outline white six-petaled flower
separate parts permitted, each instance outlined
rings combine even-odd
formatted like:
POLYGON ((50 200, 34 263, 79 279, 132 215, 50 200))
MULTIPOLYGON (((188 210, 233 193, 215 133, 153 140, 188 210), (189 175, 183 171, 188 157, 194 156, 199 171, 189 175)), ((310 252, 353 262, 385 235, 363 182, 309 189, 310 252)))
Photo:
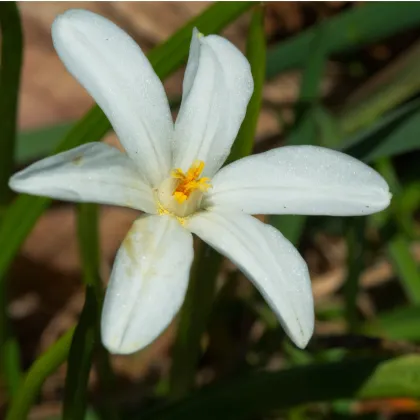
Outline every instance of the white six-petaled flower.
POLYGON ((253 90, 253 81, 249 64, 241 52, 224 38, 214 35, 204 36, 194 29, 183 85, 182 103, 175 125, 172 120, 168 102, 161 82, 139 47, 126 33, 105 18, 84 10, 70 10, 57 18, 52 27, 53 42, 58 54, 68 70, 87 90, 106 114, 125 149, 126 155, 103 143, 90 143, 40 161, 13 176, 9 185, 16 191, 79 202, 92 202, 130 207, 147 213, 135 221, 118 252, 105 298, 101 326, 103 343, 113 353, 131 353, 149 344, 165 329, 180 308, 185 296, 193 254, 192 232, 233 261, 259 289, 296 345, 304 348, 313 333, 314 317, 310 280, 306 264, 295 248, 275 229, 254 218, 251 214, 365 215, 385 209, 391 200, 387 184, 378 173, 354 158, 328 149, 310 146, 283 147, 239 160, 221 169, 242 122, 253 90))

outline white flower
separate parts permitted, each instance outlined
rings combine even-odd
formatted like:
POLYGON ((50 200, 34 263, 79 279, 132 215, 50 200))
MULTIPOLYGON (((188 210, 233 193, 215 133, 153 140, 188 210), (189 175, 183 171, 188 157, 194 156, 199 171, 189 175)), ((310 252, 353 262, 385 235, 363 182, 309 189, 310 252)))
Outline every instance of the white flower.
POLYGON ((388 207, 390 197, 387 184, 377 172, 353 158, 331 150, 312 146, 283 147, 242 159, 221 169, 244 117, 254 86, 249 64, 240 51, 224 38, 215 35, 205 36, 194 30, 183 85, 182 103, 178 117, 174 125, 162 84, 138 46, 125 32, 104 18, 87 11, 71 10, 56 18, 52 30, 54 46, 68 70, 88 91, 106 114, 127 153, 123 153, 103 143, 90 143, 40 161, 13 176, 9 185, 16 191, 79 202, 93 202, 130 207, 149 213, 135 220, 117 254, 105 300, 102 317, 102 339, 106 347, 113 353, 130 353, 145 347, 164 330, 180 308, 185 296, 193 254, 192 232, 233 261, 249 278, 263 295, 296 346, 305 347, 313 332, 314 316, 310 280, 306 264, 295 248, 275 229, 259 221, 249 214, 366 215, 388 207))

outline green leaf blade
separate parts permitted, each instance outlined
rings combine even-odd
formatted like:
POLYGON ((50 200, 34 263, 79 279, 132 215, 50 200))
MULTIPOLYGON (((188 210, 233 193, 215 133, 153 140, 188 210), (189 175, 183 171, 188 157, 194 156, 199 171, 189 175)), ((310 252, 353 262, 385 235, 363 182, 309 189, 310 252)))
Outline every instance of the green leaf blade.
POLYGON ((6 416, 6 420, 19 420, 26 419, 32 404, 34 403, 41 387, 47 377, 51 375, 64 361, 67 357, 74 332, 74 329, 70 329, 55 343, 43 354, 37 359, 26 374, 23 383, 15 397, 13 399, 6 416))
POLYGON ((14 154, 16 139, 18 103, 21 69, 23 57, 23 35, 19 12, 15 2, 6 2, 0 4, 0 22, 2 39, 1 46, 0 91, 0 116, 1 120, 0 141, 0 205, 8 204, 11 194, 8 185, 8 180, 12 173, 14 168, 14 154))
POLYGON ((228 162, 231 162, 251 154, 254 146, 256 130, 262 102, 262 96, 265 79, 266 43, 264 29, 264 10, 262 6, 258 6, 253 12, 247 42, 246 55, 251 67, 251 70, 254 82, 254 91, 247 108, 247 112, 231 151, 228 162))
POLYGON ((145 420, 178 420, 189 418, 228 420, 250 419, 258 415, 269 413, 273 410, 287 409, 299 405, 314 402, 322 402, 340 399, 386 398, 393 397, 420 398, 420 356, 412 355, 389 360, 378 358, 355 359, 329 363, 314 364, 275 372, 260 372, 242 376, 222 384, 205 387, 188 398, 163 408, 151 411, 144 416, 145 420))

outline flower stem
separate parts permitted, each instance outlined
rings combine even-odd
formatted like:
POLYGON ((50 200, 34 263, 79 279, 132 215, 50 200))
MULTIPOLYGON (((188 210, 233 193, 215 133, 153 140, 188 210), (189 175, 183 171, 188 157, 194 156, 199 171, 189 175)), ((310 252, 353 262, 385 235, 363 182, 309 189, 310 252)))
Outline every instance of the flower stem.
POLYGON ((193 388, 196 367, 200 354, 200 340, 206 328, 211 309, 215 292, 216 279, 222 259, 221 255, 205 244, 200 242, 200 246, 196 256, 188 289, 185 301, 181 310, 177 337, 174 347, 172 365, 170 375, 170 393, 172 398, 179 398, 188 393, 193 388))
POLYGON ((12 401, 5 420, 21 420, 26 419, 30 409, 38 394, 40 389, 46 378, 54 372, 67 358, 75 328, 69 330, 43 354, 36 360, 29 370, 25 377, 21 386, 12 401))
POLYGON ((365 232, 366 218, 362 217, 354 217, 347 220, 347 230, 346 234, 348 250, 347 264, 348 268, 347 278, 344 287, 345 309, 347 325, 350 332, 355 333, 357 332, 360 321, 358 314, 357 300, 358 296, 360 276, 365 265, 364 259, 363 258, 366 244, 365 243, 365 232))
POLYGON ((255 135, 262 102, 263 88, 265 82, 266 60, 266 42, 264 28, 264 19, 265 9, 261 4, 257 4, 254 8, 247 38, 246 55, 251 67, 254 83, 254 91, 247 108, 246 116, 241 126, 228 159, 229 162, 242 158, 252 153, 255 141, 255 135))
POLYGON ((9 396, 12 397, 16 394, 19 388, 21 380, 20 352, 18 343, 15 337, 7 315, 7 292, 4 286, 8 286, 6 281, 1 288, 0 286, 0 366, 2 374, 6 384, 9 396))
MULTIPOLYGON (((63 412, 63 420, 81 419, 85 417, 87 404, 88 384, 89 376, 95 352, 101 347, 99 336, 100 317, 103 298, 103 290, 99 272, 100 259, 98 221, 98 205, 84 203, 78 205, 78 228, 79 244, 83 270, 83 280, 86 286, 86 293, 85 304, 74 335, 68 359, 68 369, 66 379, 63 412)), ((112 386, 112 371, 102 353, 101 362, 97 366, 100 379, 109 382, 106 387, 112 386)), ((116 410, 109 399, 107 413, 113 414, 109 418, 118 418, 116 410)), ((105 350, 100 348, 101 352, 105 350)))
POLYGON ((101 403, 97 408, 100 413, 100 418, 104 420, 116 420, 120 419, 120 416, 112 396, 116 388, 116 382, 110 361, 109 354, 105 348, 100 344, 99 333, 98 335, 98 344, 96 354, 95 366, 97 370, 99 380, 100 392, 102 397, 101 403))
POLYGON ((1 46, 0 91, 0 116, 1 120, 0 141, 0 204, 4 205, 8 203, 11 197, 11 191, 8 186, 8 181, 14 169, 14 154, 16 141, 18 100, 23 50, 23 38, 19 12, 15 2, 1 2, 0 8, 1 46))
MULTIPOLYGON (((11 192, 8 186, 8 181, 14 168, 14 152, 16 140, 17 110, 22 59, 23 39, 19 12, 15 2, 1 2, 0 8, 1 47, 0 88, 0 118, 1 122, 0 139, 0 216, 11 198, 11 192)), ((9 394, 12 398, 17 391, 20 384, 21 374, 19 345, 15 337, 7 315, 8 293, 7 279, 5 278, 0 288, 0 366, 9 394)))
POLYGON ((74 333, 68 357, 68 363, 65 387, 62 420, 83 419, 85 416, 87 403, 88 383, 89 375, 91 367, 95 344, 95 331, 97 315, 97 303, 96 296, 92 287, 88 286, 86 289, 86 295, 84 307, 74 333))

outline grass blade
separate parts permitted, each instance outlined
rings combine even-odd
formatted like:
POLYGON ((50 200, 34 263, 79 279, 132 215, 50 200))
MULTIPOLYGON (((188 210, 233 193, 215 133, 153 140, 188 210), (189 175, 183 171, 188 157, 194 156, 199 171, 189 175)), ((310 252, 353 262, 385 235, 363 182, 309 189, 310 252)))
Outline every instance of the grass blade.
POLYGON ((193 19, 185 25, 182 29, 178 31, 167 41, 160 46, 149 53, 148 57, 158 75, 162 78, 166 77, 175 71, 180 65, 186 61, 193 28, 197 27, 201 33, 205 35, 218 32, 234 20, 253 5, 253 2, 240 1, 236 2, 217 2, 212 5, 199 16, 193 19))
POLYGON ((22 384, 16 395, 13 399, 8 412, 6 416, 6 420, 19 420, 26 419, 32 405, 35 401, 40 389, 46 378, 50 375, 66 360, 70 347, 74 331, 74 329, 70 329, 55 343, 43 354, 37 359, 26 374, 22 384))
POLYGON ((250 64, 254 82, 254 91, 249 103, 245 117, 231 151, 228 161, 229 162, 239 159, 252 153, 255 139, 256 129, 261 107, 263 88, 265 77, 266 43, 264 29, 264 10, 262 6, 257 6, 253 13, 248 35, 246 51, 246 55, 250 64))
POLYGON ((193 388, 195 376, 196 366, 201 352, 200 343, 202 335, 206 328, 211 309, 216 288, 216 278, 219 271, 222 259, 221 255, 204 243, 200 243, 200 248, 195 260, 185 300, 180 313, 179 323, 177 335, 173 350, 172 363, 170 375, 170 394, 173 399, 179 398, 185 395, 193 388))
POLYGON ((420 117, 420 100, 416 99, 395 109, 386 114, 376 122, 364 130, 361 130, 339 145, 339 150, 350 155, 366 162, 372 162, 379 158, 388 157, 420 148, 420 142, 417 133, 420 117), (403 137, 404 141, 400 141, 403 137))
POLYGON ((420 273, 418 265, 410 251, 410 242, 403 234, 399 233, 389 241, 387 246, 389 255, 392 263, 396 271, 407 296, 410 301, 414 304, 420 304, 420 273))
MULTIPOLYGON (((63 412, 63 419, 68 420, 85 417, 87 402, 89 373, 91 369, 95 350, 101 343, 97 340, 100 336, 99 323, 103 294, 102 286, 99 274, 100 259, 98 221, 98 205, 84 203, 78 205, 78 235, 83 274, 83 281, 86 286, 85 303, 73 337, 68 359, 68 367, 65 386, 63 412)), ((115 407, 109 405, 106 418, 117 418, 115 407)), ((100 378, 105 379, 101 371, 100 378)))
POLYGON ((1 47, 0 88, 0 117, 1 121, 0 140, 0 205, 7 204, 11 197, 11 192, 8 186, 8 180, 14 169, 14 152, 16 139, 18 100, 21 70, 23 51, 23 37, 19 12, 15 2, 1 2, 0 7, 1 47))
POLYGON ((350 218, 347 222, 347 240, 348 256, 347 263, 348 271, 346 280, 344 284, 345 312, 347 325, 350 332, 357 332, 359 324, 359 320, 357 308, 357 299, 359 287, 359 279, 365 264, 364 263, 363 259, 365 248, 365 232, 366 218, 362 217, 357 218, 350 218))
POLYGON ((84 419, 86 410, 88 390, 88 382, 93 356, 95 345, 96 331, 98 308, 98 303, 93 288, 88 286, 86 289, 86 295, 84 307, 74 333, 68 357, 68 366, 65 384, 62 420, 84 419))
POLYGON ((420 318, 420 306, 405 306, 381 314, 375 319, 365 324, 362 330, 364 334, 377 336, 392 340, 399 340, 419 342, 420 340, 420 331, 418 321, 420 318))
MULTIPOLYGON (((99 274, 100 260, 99 235, 98 226, 99 212, 99 208, 97 204, 83 203, 78 204, 78 240, 83 270, 83 281, 85 285, 93 288, 98 298, 98 303, 102 303, 102 297, 103 293, 101 281, 99 274)), ((97 308, 98 315, 100 312, 99 308, 97 308)))
MULTIPOLYGON (((380 86, 375 88, 369 95, 364 95, 360 94, 358 100, 349 101, 347 105, 341 111, 337 124, 341 133, 348 135, 370 125, 382 115, 396 106, 402 104, 420 90, 420 83, 417 76, 420 68, 420 62, 419 58, 420 46, 416 46, 400 60, 398 71, 391 72, 388 67, 382 72, 384 80, 380 86)), ((369 90, 368 83, 364 90, 369 90)))
MULTIPOLYGON (((387 244, 387 248, 391 261, 409 300, 414 304, 420 304, 420 272, 416 262, 410 252, 410 241, 403 232, 397 231, 387 244)), ((389 184, 391 190, 394 195, 392 200, 390 209, 388 210, 387 219, 392 219, 397 220, 396 224, 398 227, 398 213, 397 209, 399 204, 399 199, 402 194, 402 189, 399 182, 391 161, 387 158, 383 158, 377 162, 377 169, 389 184)), ((377 215, 374 219, 378 225, 382 215, 377 215)))
POLYGON ((13 397, 18 391, 21 384, 21 365, 19 344, 14 334, 7 315, 8 302, 5 289, 3 286, 0 290, 0 344, 1 374, 7 388, 8 397, 13 397))
POLYGON ((225 383, 206 387, 195 393, 190 397, 161 409, 155 410, 142 417, 146 420, 177 420, 195 418, 202 420, 229 420, 250 419, 275 410, 284 409, 311 402, 331 401, 339 399, 362 398, 420 397, 420 355, 411 355, 389 360, 377 358, 348 360, 330 363, 315 364, 274 372, 259 372, 247 375, 225 383))
MULTIPOLYGON (((21 70, 23 50, 23 37, 19 12, 15 2, 2 2, 0 7, 1 48, 0 87, 0 119, 1 123, 0 138, 0 207, 7 205, 11 197, 11 192, 8 186, 8 180, 14 168, 14 152, 16 140, 18 101, 21 70)), ((8 303, 7 283, 5 281, 0 287, 0 363, 3 376, 10 396, 15 395, 20 385, 21 376, 20 355, 19 346, 9 322, 7 311, 8 303)))
POLYGON ((56 149, 60 142, 61 138, 68 134, 74 124, 72 123, 61 123, 61 124, 33 129, 19 133, 17 140, 15 159, 17 165, 22 165, 33 160, 42 158, 49 155, 56 149))

